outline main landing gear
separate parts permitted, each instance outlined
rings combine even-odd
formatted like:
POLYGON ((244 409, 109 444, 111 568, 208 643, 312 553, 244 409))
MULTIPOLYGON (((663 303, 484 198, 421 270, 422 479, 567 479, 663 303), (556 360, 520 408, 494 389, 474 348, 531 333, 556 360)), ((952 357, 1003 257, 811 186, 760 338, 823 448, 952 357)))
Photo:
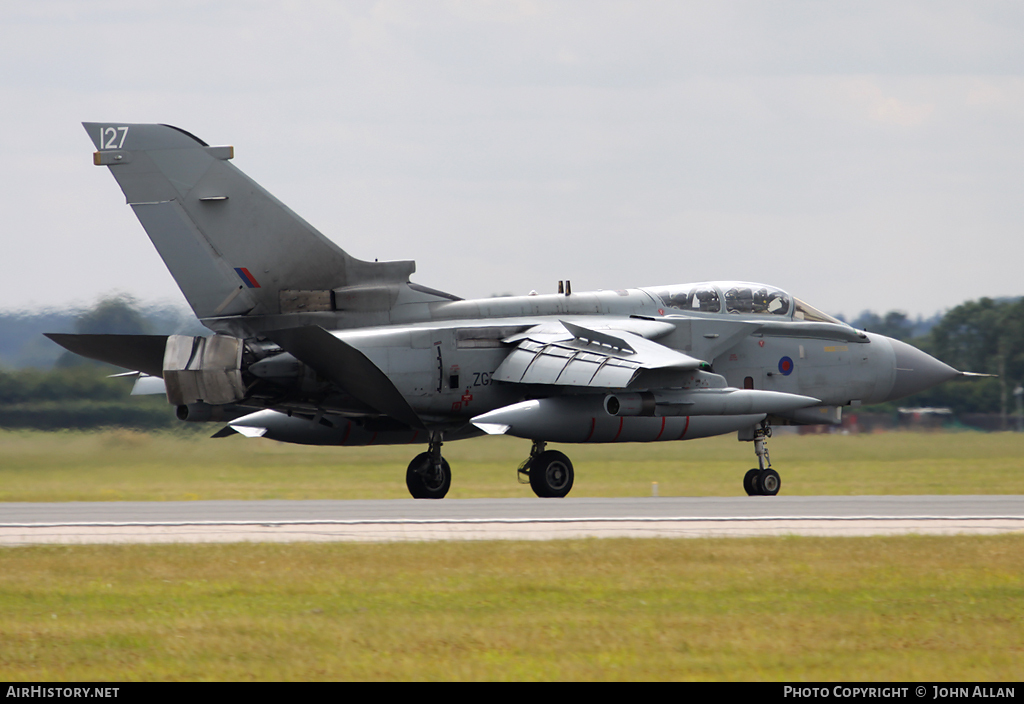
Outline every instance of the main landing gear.
POLYGON ((441 456, 440 449, 442 444, 440 435, 432 435, 429 444, 429 450, 415 457, 409 465, 407 471, 406 480, 408 489, 413 498, 420 499, 439 499, 444 498, 450 488, 451 480, 451 471, 448 462, 441 456))
MULTIPOLYGON (((544 441, 534 441, 529 458, 518 468, 520 482, 529 483, 537 497, 550 498, 566 497, 573 485, 574 473, 572 464, 566 455, 557 451, 546 451, 544 441)), ((449 464, 441 455, 441 435, 431 435, 429 450, 415 457, 408 466, 406 477, 407 486, 412 497, 418 499, 440 499, 445 497, 451 485, 451 472, 449 464)))
POLYGON ((545 451, 546 442, 534 440, 528 459, 518 468, 518 473, 521 483, 529 482, 534 492, 538 497, 547 498, 561 498, 566 496, 572 488, 574 479, 574 472, 572 464, 566 455, 557 451, 545 451))
POLYGON ((767 421, 762 421, 759 427, 755 428, 754 435, 755 452, 758 458, 759 468, 749 470, 743 478, 743 487, 748 495, 777 495, 781 486, 781 480, 779 474, 772 469, 766 440, 772 436, 771 428, 767 421))

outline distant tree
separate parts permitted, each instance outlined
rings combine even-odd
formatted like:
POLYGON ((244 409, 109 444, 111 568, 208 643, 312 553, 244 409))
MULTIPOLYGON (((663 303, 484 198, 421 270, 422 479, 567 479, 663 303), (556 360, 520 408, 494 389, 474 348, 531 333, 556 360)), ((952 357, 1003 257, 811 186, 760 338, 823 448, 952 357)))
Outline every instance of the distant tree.
MULTIPOLYGON (((80 314, 75 321, 75 332, 79 334, 150 334, 150 326, 144 315, 140 310, 136 298, 122 294, 101 300, 91 309, 80 314)), ((89 360, 69 352, 64 352, 55 363, 55 368, 67 368, 85 365, 100 365, 101 363, 89 360)))
POLYGON ((122 294, 112 297, 103 299, 93 308, 79 315, 75 325, 76 332, 82 334, 149 334, 150 327, 143 312, 139 309, 137 300, 131 296, 122 294))
POLYGON ((1024 298, 1013 301, 995 301, 988 297, 962 304, 948 312, 940 323, 932 329, 929 342, 930 352, 947 363, 961 370, 995 374, 999 377, 993 382, 999 386, 999 404, 1005 427, 1011 390, 1024 380, 1024 298))
POLYGON ((915 329, 915 323, 908 318, 907 314, 901 311, 891 311, 882 316, 870 311, 863 311, 852 324, 853 327, 884 335, 902 341, 906 341, 914 337, 915 329))

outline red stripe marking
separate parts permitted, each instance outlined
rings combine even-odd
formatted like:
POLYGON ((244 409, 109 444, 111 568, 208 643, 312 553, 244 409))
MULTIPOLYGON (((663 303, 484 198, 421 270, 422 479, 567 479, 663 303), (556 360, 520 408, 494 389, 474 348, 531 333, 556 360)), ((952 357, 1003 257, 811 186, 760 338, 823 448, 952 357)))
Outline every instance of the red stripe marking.
POLYGON ((368 445, 372 445, 375 441, 377 437, 378 431, 374 431, 374 432, 371 438, 367 444, 368 445))
POLYGON ((619 427, 614 439, 613 438, 613 442, 617 441, 622 432, 624 421, 624 417, 620 416, 620 422, 619 427))
POLYGON ((344 436, 341 443, 343 446, 347 441, 349 437, 351 430, 352 426, 352 422, 348 420, 344 436))
POLYGON ((596 425, 596 418, 592 417, 591 422, 591 426, 590 431, 584 442, 589 442, 594 433, 596 425))
POLYGON ((655 441, 659 440, 664 431, 666 423, 666 416, 662 416, 662 420, 661 427, 658 434, 655 439, 655 441))
POLYGON ((678 439, 680 440, 683 439, 687 432, 690 421, 690 417, 686 415, 685 420, 685 424, 683 430, 678 439))

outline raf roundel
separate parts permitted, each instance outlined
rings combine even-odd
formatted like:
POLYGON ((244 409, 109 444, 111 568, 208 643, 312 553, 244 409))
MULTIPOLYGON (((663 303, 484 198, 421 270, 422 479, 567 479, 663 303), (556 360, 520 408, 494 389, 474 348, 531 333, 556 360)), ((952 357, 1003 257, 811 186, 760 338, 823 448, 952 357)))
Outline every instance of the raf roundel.
POLYGON ((785 356, 780 359, 778 366, 778 369, 780 373, 786 376, 790 375, 794 368, 794 364, 792 358, 785 356))

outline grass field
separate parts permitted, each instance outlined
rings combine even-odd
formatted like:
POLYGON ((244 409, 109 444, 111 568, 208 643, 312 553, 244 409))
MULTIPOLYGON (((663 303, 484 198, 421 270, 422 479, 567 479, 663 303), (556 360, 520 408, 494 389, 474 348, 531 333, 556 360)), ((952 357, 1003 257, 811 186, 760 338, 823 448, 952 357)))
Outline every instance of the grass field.
MULTIPOLYGON (((0 681, 145 680, 529 680, 1019 681, 1024 675, 1024 534, 998 536, 629 540, 391 544, 90 545, 0 548, 0 681)), ((197 434, 110 432, 92 433, 0 432, 0 501, 376 498, 406 498, 404 467, 418 448, 308 448, 234 438, 213 441, 197 434)), ((770 448, 786 494, 1024 494, 1024 437, 1013 434, 777 435, 770 448)), ((740 478, 753 461, 752 445, 727 438, 653 445, 568 446, 578 474, 573 496, 644 496, 657 481, 660 495, 720 496, 741 494, 740 478)), ((450 497, 531 497, 530 488, 516 483, 514 471, 529 443, 506 438, 484 438, 444 446, 455 476, 450 497)))
POLYGON ((803 538, 555 541, 547 543, 317 544, 69 546, 0 549, 0 680, 530 680, 1019 681, 1024 675, 1024 535, 976 537, 803 538))
MULTIPOLYGON (((197 499, 377 499, 406 498, 405 467, 422 446, 346 448, 298 446, 236 437, 212 440, 203 433, 144 433, 118 430, 92 433, 0 431, 0 501, 192 500, 197 499)), ((865 435, 778 435, 770 441, 773 464, 782 476, 782 495, 931 494, 1024 494, 1024 433, 892 433, 865 435)), ((571 496, 649 496, 655 481, 661 496, 732 496, 742 494, 741 479, 746 469, 756 465, 752 445, 730 436, 678 443, 560 446, 574 462, 577 478, 571 496)), ((533 497, 530 487, 517 483, 515 469, 528 454, 529 442, 512 438, 486 437, 444 445, 443 451, 454 471, 450 498, 533 497)))

